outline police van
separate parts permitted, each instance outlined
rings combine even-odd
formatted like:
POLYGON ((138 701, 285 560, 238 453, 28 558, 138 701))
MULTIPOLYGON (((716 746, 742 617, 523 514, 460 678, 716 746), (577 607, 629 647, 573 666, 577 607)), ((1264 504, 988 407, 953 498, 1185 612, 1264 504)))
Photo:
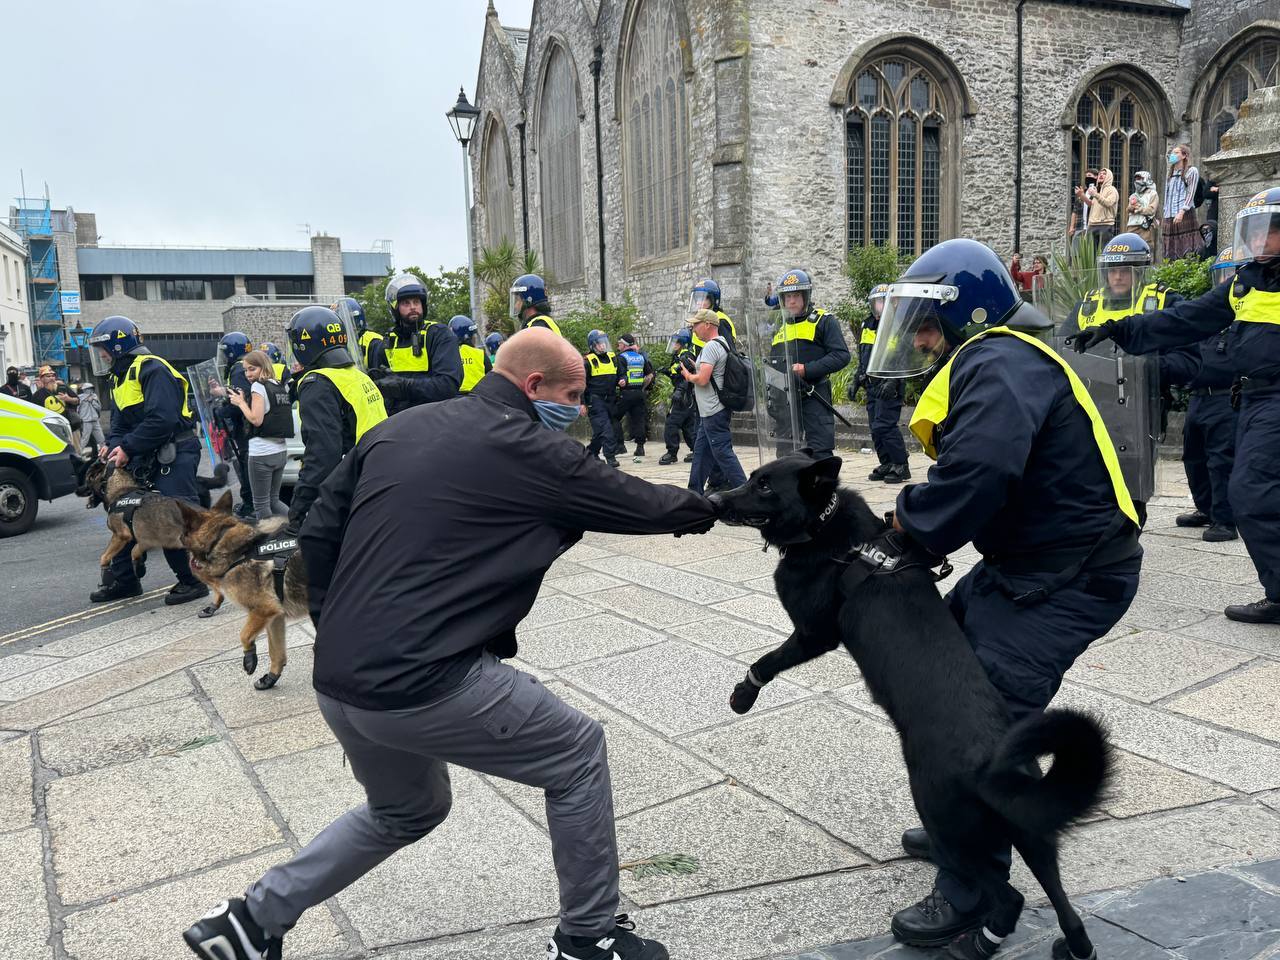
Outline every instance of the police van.
POLYGON ((34 404, 0 393, 0 538, 16 536, 26 532, 34 524, 39 499, 51 501, 74 492, 77 485, 71 447, 71 429, 66 418, 34 404))

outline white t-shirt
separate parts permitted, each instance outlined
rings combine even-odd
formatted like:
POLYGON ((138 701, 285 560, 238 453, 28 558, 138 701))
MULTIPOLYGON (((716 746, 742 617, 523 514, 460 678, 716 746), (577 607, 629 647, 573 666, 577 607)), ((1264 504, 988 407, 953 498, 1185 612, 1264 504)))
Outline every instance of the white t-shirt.
POLYGON ((720 412, 724 408, 712 385, 723 388, 727 351, 721 338, 716 338, 706 344, 699 355, 696 364, 699 372, 702 364, 710 364, 712 368, 712 379, 704 386, 694 384, 694 391, 700 417, 707 417, 720 412))
MULTIPOLYGON (((277 438, 250 437, 248 444, 248 456, 263 456, 286 452, 286 440, 277 438)), ((255 381, 251 387, 250 403, 252 404, 252 396, 262 396, 264 404, 264 415, 270 411, 271 405, 270 397, 263 384, 255 381)))

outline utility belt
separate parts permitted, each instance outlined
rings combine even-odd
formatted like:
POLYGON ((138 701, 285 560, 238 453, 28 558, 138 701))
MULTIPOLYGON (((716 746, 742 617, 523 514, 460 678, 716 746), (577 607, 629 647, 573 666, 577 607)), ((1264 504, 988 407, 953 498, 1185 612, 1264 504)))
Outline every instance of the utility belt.
POLYGON ((1240 376, 1231 387, 1231 400, 1233 409, 1238 409, 1242 395, 1263 395, 1280 392, 1280 373, 1269 373, 1250 377, 1240 376))
POLYGON ((1233 387, 1205 387, 1201 388, 1196 388, 1191 391, 1192 396, 1199 397, 1230 396, 1233 391, 1233 387))
POLYGON ((1086 571, 1104 568, 1131 558, 1138 552, 1140 531, 1124 513, 1117 509, 1116 515, 1100 536, 1090 547, 1043 551, 1032 555, 984 556, 986 572, 999 590, 1020 607, 1032 606, 1043 601, 1086 571), (1014 586, 1009 577, 1048 575, 1044 582, 1028 590, 1014 586))
POLYGON ((189 427, 180 429, 166 442, 154 450, 131 459, 126 467, 140 485, 148 486, 152 484, 156 475, 167 475, 176 459, 178 444, 187 439, 195 439, 194 430, 189 427))

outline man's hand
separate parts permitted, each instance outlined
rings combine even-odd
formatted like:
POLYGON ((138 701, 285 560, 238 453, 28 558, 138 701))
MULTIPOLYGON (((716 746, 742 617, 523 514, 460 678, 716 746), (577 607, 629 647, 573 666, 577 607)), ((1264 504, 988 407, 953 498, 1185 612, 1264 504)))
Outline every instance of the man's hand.
POLYGON ((114 463, 117 468, 123 468, 129 461, 129 456, 125 450, 121 447, 117 446, 108 453, 106 459, 114 463))
POLYGON ((383 367, 372 367, 367 373, 370 379, 377 382, 390 376, 390 371, 383 367))
POLYGON ((385 399, 402 399, 405 392, 405 386, 403 378, 392 375, 383 377, 376 382, 379 389, 385 399))
POLYGON ((1107 321, 1102 324, 1079 331, 1074 337, 1069 339, 1069 341, 1077 353, 1083 353, 1102 342, 1111 339, 1115 326, 1115 321, 1107 321))
POLYGON ((792 372, 797 376, 803 380, 805 376, 805 365, 800 363, 795 363, 792 367, 792 372))
POLYGON ((1184 211, 1179 210, 1174 219, 1174 224, 1179 224, 1183 221, 1184 211))

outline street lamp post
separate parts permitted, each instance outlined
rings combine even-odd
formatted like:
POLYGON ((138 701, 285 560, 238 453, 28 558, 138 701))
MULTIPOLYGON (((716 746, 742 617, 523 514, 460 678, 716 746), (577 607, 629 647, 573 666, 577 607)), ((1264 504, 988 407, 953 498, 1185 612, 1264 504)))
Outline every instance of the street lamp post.
MULTIPOLYGON (((477 300, 472 237, 471 194, 468 146, 480 114, 479 110, 468 102, 464 90, 460 87, 458 100, 454 106, 446 115, 456 138, 462 147, 464 180, 464 210, 466 217, 466 226, 469 280, 469 295, 472 317, 476 318, 480 315, 479 305, 477 300)), ((481 321, 480 337, 485 335, 484 325, 481 321)))

